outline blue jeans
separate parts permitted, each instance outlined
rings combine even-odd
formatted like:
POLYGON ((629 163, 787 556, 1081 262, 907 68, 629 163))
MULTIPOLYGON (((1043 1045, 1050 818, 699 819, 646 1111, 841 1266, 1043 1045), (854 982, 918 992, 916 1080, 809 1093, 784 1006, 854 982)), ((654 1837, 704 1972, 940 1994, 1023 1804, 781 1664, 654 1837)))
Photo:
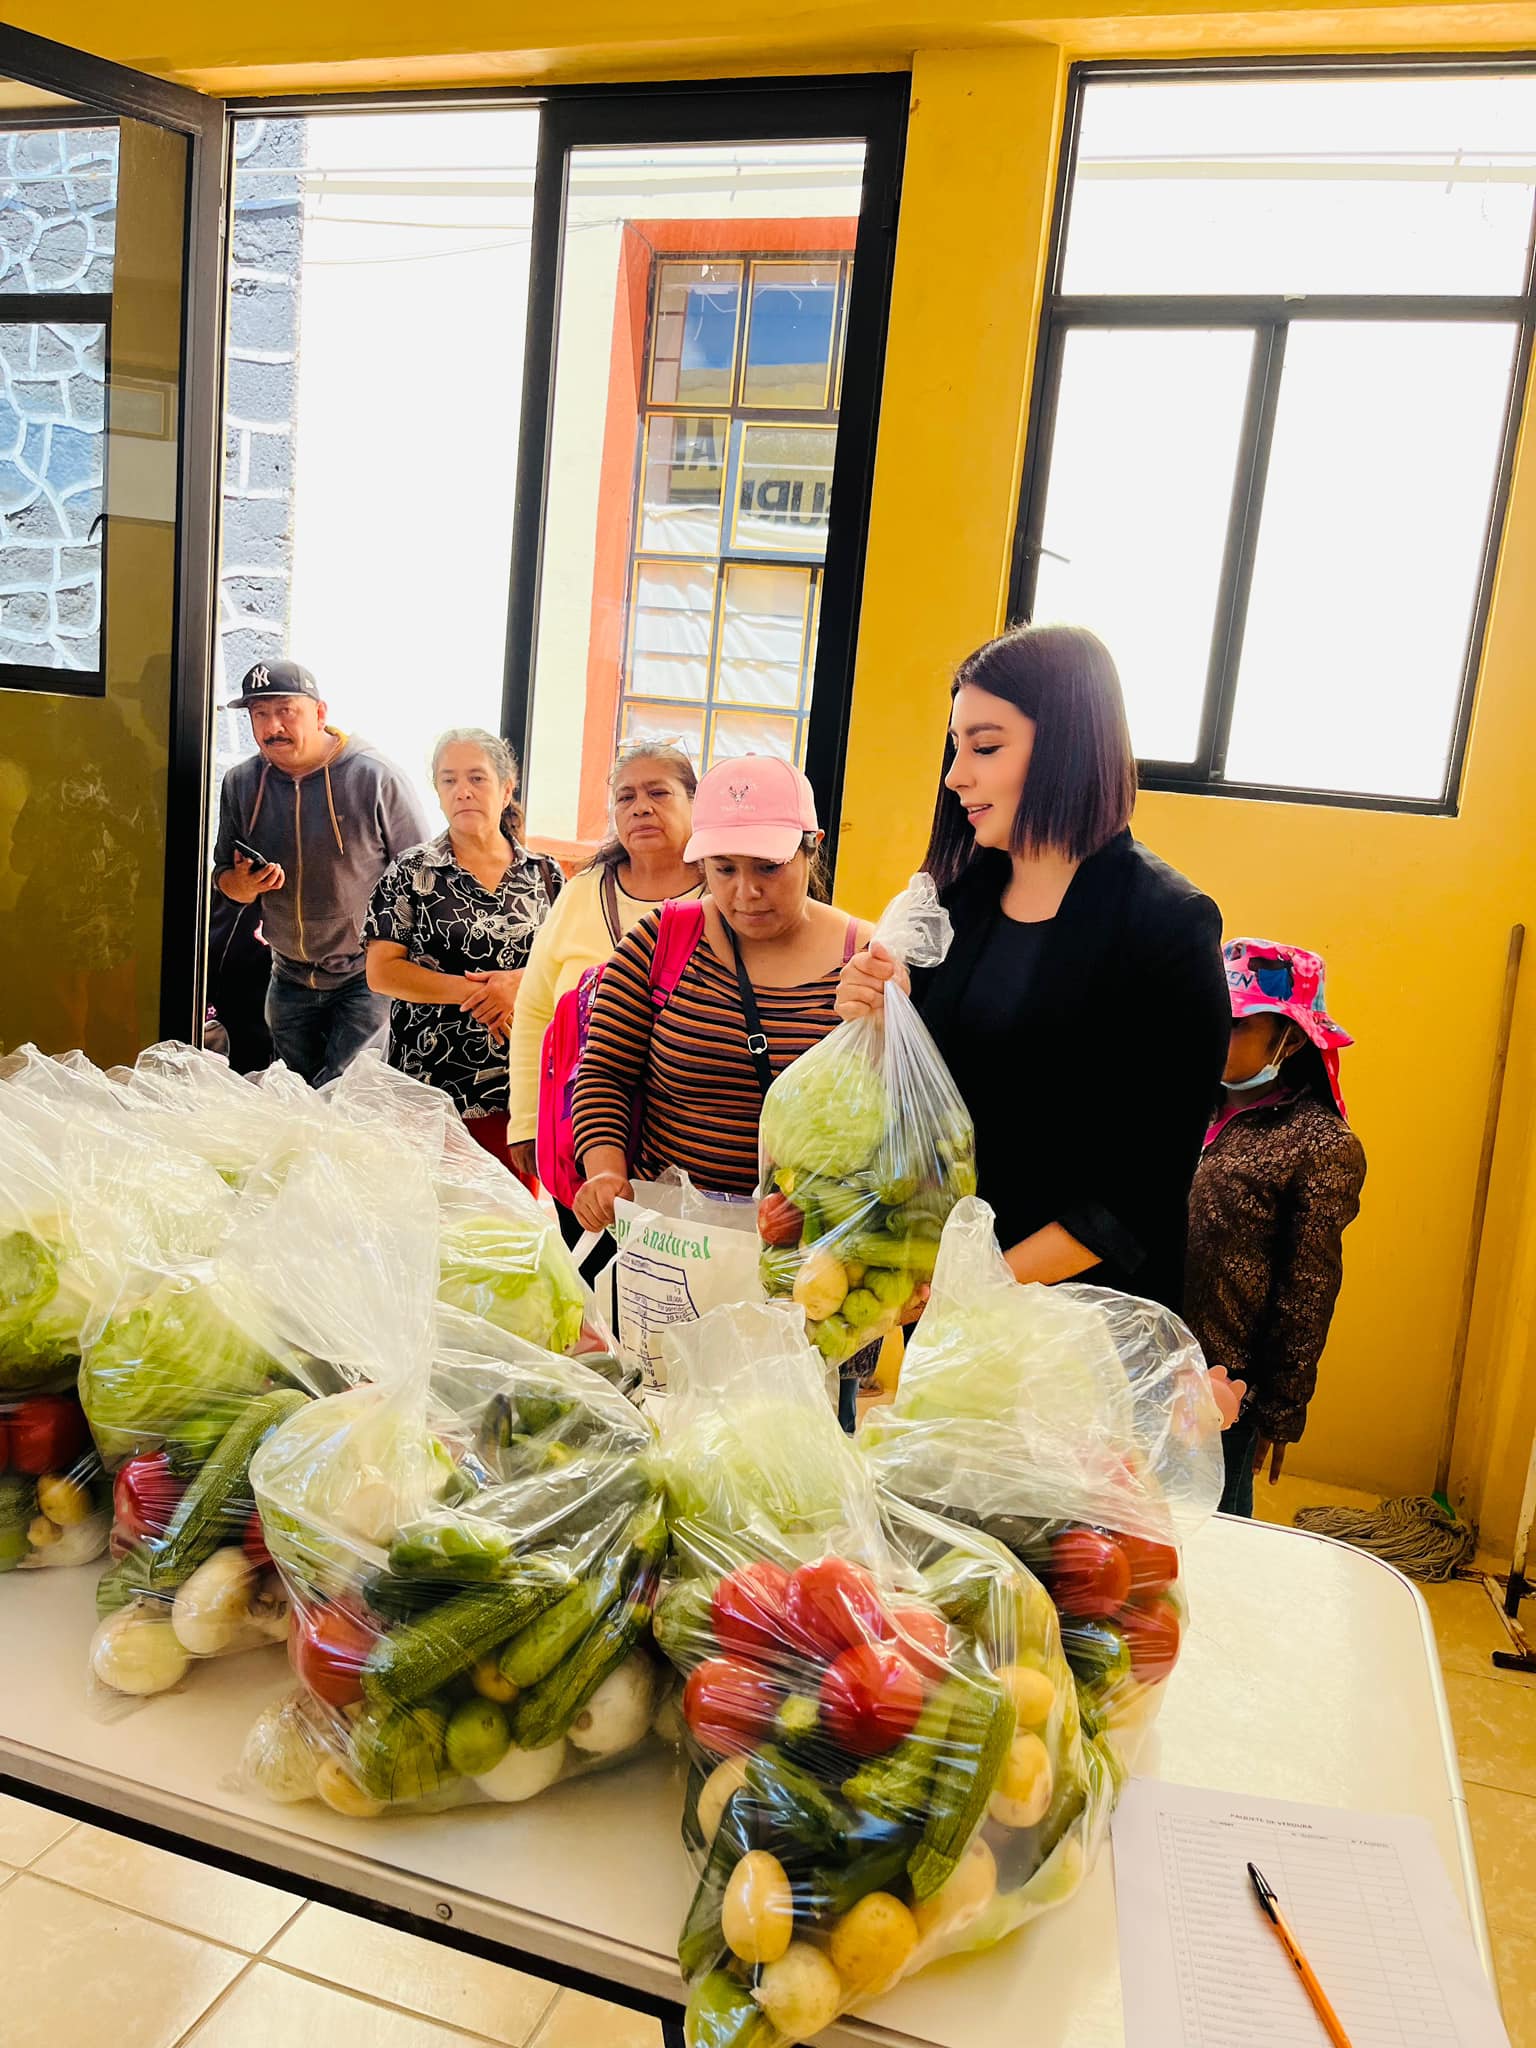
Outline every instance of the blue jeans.
POLYGON ((1218 1511, 1248 1518, 1253 1518, 1254 1475, 1253 1462, 1259 1432, 1256 1417, 1247 1409, 1222 1436, 1222 1443, 1226 1476, 1218 1511))
POLYGON ((384 1051, 388 1037, 390 1000, 371 991, 363 974, 334 989, 309 989, 278 977, 274 971, 268 987, 264 1012, 276 1057, 315 1088, 339 1076, 359 1053, 374 1047, 384 1051))

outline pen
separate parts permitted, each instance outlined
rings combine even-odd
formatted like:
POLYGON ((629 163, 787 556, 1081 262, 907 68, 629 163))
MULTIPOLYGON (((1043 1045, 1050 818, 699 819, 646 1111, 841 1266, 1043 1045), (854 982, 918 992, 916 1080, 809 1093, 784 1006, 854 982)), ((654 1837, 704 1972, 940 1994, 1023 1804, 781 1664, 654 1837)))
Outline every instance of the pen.
POLYGON ((1349 2038, 1290 1927, 1279 1910, 1276 1895, 1254 1863, 1248 1862, 1247 1867, 1258 1901, 1296 1970, 1305 1991, 1335 2048, 1352 2048, 1349 2038))

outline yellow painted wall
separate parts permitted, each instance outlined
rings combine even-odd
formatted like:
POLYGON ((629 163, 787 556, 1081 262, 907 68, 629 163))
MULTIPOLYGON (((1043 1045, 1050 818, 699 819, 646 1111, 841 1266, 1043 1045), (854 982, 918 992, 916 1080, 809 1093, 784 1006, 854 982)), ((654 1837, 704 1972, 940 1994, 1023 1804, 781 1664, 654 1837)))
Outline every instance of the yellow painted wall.
MULTIPOLYGON (((449 27, 404 0, 270 0, 262 11, 208 9, 198 0, 12 0, 11 20, 210 89, 234 91, 858 68, 912 62, 913 98, 842 828, 839 897, 870 908, 908 873, 926 837, 952 663, 1001 622, 1066 67, 1070 56, 1522 47, 1536 45, 1536 5, 1351 5, 1324 9, 1257 0, 1239 10, 1148 0, 1106 14, 1096 0, 1060 0, 1049 14, 1025 15, 1002 0, 852 0, 767 14, 743 0, 665 0, 638 12, 628 0, 460 0, 449 27)), ((1441 1428, 1508 929, 1536 903, 1536 844, 1528 824, 1536 735, 1536 460, 1528 429, 1516 476, 1459 817, 1426 819, 1307 806, 1148 795, 1138 814, 1142 836, 1218 896, 1230 927, 1299 940, 1329 955, 1333 1004, 1361 1041, 1346 1061, 1348 1093, 1372 1165, 1362 1217, 1347 1239, 1346 1284, 1311 1424, 1293 1468, 1398 1492, 1429 1487, 1441 1428)), ((1536 1189, 1526 1171, 1536 1110, 1536 947, 1517 1024, 1457 1450, 1456 1481, 1494 1543, 1508 1537, 1536 1406, 1536 1189)))

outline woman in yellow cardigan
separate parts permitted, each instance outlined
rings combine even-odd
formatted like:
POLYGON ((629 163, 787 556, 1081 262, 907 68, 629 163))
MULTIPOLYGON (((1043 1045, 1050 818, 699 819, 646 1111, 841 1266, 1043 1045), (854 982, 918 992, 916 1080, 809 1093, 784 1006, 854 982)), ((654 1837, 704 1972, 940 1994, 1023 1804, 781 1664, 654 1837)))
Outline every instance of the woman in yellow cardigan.
POLYGON ((668 898, 702 894, 701 872, 681 857, 690 836, 696 773, 688 756, 679 746, 651 743, 620 750, 610 777, 612 834, 582 871, 565 886, 538 930, 524 970, 510 1032, 509 1154, 518 1171, 534 1174, 542 1044, 557 1002, 589 968, 607 960, 622 937, 648 913, 668 898))

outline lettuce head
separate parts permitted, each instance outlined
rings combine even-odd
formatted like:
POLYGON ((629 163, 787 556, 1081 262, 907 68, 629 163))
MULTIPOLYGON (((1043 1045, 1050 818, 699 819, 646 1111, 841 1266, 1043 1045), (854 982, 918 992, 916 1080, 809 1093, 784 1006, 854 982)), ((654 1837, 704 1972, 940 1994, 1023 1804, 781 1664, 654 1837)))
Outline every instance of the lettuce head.
POLYGON ((441 1234, 439 1299, 444 1305, 472 1314, 514 1336, 552 1352, 570 1353, 579 1343, 585 1318, 585 1298, 579 1275, 559 1235, 542 1217, 526 1220, 510 1214, 497 1213, 444 1222, 441 1234))
POLYGON ((802 1056, 773 1082, 765 1097, 761 1122, 763 1152, 776 1166, 794 1173, 840 1178, 865 1168, 879 1151, 890 1116, 890 1102, 880 1074, 857 1045, 849 1045, 840 1030, 802 1056))
POLYGON ((136 1305, 122 1307, 83 1356, 79 1385, 82 1404, 102 1456, 114 1463, 141 1449, 166 1444, 192 1462, 200 1462, 210 1454, 247 1403, 284 1373, 281 1364, 262 1346, 243 1333, 210 1289, 164 1284, 136 1305))

